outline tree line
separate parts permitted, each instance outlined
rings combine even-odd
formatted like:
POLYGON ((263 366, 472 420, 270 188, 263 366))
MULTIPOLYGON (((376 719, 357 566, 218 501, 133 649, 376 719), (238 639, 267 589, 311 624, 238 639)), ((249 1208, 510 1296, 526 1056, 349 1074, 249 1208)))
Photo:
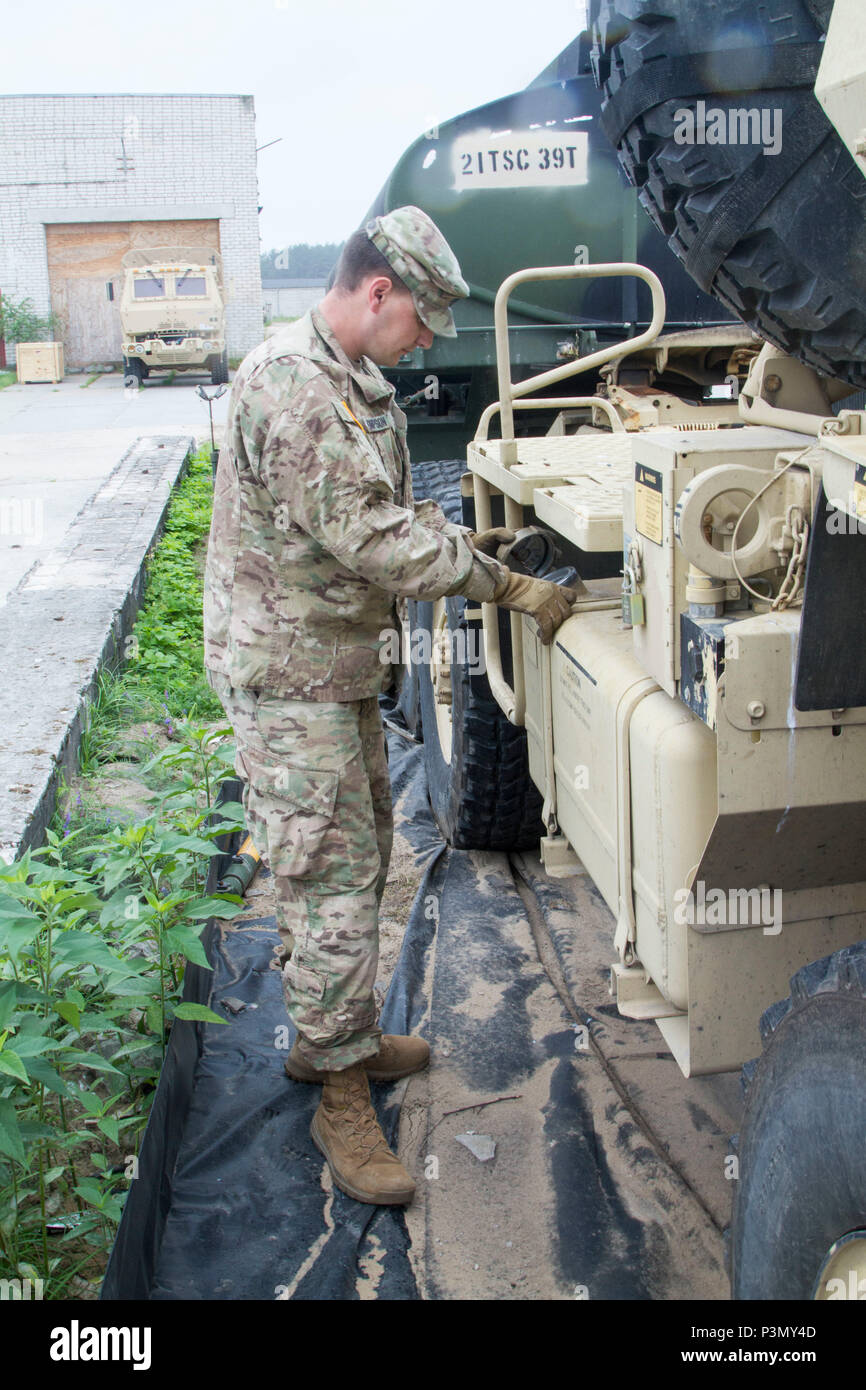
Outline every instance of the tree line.
POLYGON ((283 248, 274 248, 261 256, 261 271, 263 279, 272 279, 280 277, 303 278, 326 278, 336 263, 344 243, 325 243, 319 244, 297 243, 283 248))

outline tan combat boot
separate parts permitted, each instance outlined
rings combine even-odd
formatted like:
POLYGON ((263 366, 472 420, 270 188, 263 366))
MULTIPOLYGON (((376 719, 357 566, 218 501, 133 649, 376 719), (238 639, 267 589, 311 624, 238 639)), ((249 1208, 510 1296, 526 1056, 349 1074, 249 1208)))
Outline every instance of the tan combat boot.
MULTIPOLYGON (((397 1035, 383 1035, 380 1039, 379 1052, 362 1063, 369 1080, 385 1082, 393 1081, 422 1070, 429 1062, 430 1046, 422 1037, 397 1035)), ((297 1081, 312 1083, 322 1083, 326 1073, 311 1066, 299 1052, 297 1040, 284 1065, 288 1076, 297 1081)))
POLYGON ((368 1079, 363 1063, 358 1063, 342 1071, 325 1073, 321 1102, 312 1120, 311 1135, 316 1146, 326 1159, 336 1185, 356 1200, 372 1204, 403 1205, 411 1202, 415 1192, 415 1185, 409 1174, 389 1148, 371 1105, 368 1079))

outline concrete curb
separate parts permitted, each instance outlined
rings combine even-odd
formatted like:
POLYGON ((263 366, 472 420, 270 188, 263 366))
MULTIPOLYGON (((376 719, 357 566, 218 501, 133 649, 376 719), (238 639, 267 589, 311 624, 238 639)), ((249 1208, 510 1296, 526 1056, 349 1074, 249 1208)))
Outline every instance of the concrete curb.
POLYGON ((133 443, 69 527, 62 543, 24 577, 0 612, 0 650, 3 654, 0 682, 0 858, 10 864, 28 848, 39 845, 53 815, 59 774, 75 772, 86 707, 101 669, 122 660, 124 642, 141 604, 146 556, 162 529, 173 488, 183 473, 196 443, 191 435, 144 436, 133 443))

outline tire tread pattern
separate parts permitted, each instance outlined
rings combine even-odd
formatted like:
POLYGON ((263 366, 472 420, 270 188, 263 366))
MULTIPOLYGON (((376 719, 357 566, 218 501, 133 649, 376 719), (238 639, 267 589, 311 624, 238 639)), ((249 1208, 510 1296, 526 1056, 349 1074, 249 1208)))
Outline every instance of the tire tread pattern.
POLYGON ((801 967, 790 980, 790 995, 767 1009, 760 1020, 763 1053, 743 1067, 744 1110, 737 1147, 740 1168, 733 1189, 733 1208, 729 1247, 732 1291, 734 1299, 810 1299, 822 1263, 832 1244, 848 1232, 866 1226, 866 1163, 862 1141, 866 1101, 866 942, 861 941, 801 967))
POLYGON ((623 102, 628 90, 651 66, 723 46, 725 33, 748 27, 753 42, 741 52, 745 73, 753 63, 753 80, 735 95, 719 94, 708 79, 704 93, 676 93, 634 119, 617 144, 620 161, 647 212, 687 268, 702 271, 703 285, 757 333, 824 374, 866 387, 866 181, 809 89, 796 85, 761 88, 760 57, 778 51, 779 45, 817 45, 832 8, 830 0, 791 0, 785 6, 784 24, 774 23, 775 7, 755 7, 751 0, 714 0, 713 5, 686 0, 592 0, 593 68, 607 102, 623 102), (677 144, 674 138, 676 110, 703 94, 709 107, 760 106, 782 111, 782 155, 766 158, 760 153, 751 176, 757 199, 750 214, 743 214, 714 262, 699 256, 700 243, 713 237, 756 155, 754 146, 677 144), (756 170, 766 161, 768 177, 777 158, 784 158, 786 131, 793 138, 799 124, 809 136, 799 135, 807 154, 763 207, 756 170))
MULTIPOLYGON (((438 748, 427 749, 428 776, 434 810, 448 841, 457 848, 507 851, 535 847, 543 830, 540 815, 543 800, 529 777, 526 731, 509 724, 492 695, 485 675, 471 675, 465 668, 452 667, 454 688, 453 705, 459 726, 459 741, 455 738, 451 764, 447 771, 447 784, 443 784, 438 748)), ((449 521, 462 522, 460 477, 466 470, 464 460, 437 460, 412 464, 412 479, 415 501, 429 497, 438 502, 449 521)), ((462 623, 465 600, 457 597, 448 600, 452 623, 462 623)), ((414 626, 423 620, 419 610, 428 605, 409 604, 414 626)), ((418 675, 429 684, 429 674, 421 670, 418 675)))

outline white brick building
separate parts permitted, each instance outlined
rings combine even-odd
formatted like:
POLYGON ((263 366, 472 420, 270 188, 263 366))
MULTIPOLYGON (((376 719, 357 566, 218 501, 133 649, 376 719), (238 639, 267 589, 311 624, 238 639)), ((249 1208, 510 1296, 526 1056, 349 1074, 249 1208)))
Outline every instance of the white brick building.
POLYGON ((293 278, 285 277, 266 280, 262 282, 263 303, 265 317, 269 319, 284 317, 300 317, 323 298, 326 292, 326 276, 312 278, 293 278))
POLYGON ((119 274, 122 255, 134 246, 207 245, 221 252, 227 291, 227 346, 230 357, 241 357, 263 338, 254 101, 248 95, 116 95, 0 96, 0 294, 31 298, 39 313, 57 312, 69 366, 121 359, 118 306, 107 299, 106 282, 119 274))

